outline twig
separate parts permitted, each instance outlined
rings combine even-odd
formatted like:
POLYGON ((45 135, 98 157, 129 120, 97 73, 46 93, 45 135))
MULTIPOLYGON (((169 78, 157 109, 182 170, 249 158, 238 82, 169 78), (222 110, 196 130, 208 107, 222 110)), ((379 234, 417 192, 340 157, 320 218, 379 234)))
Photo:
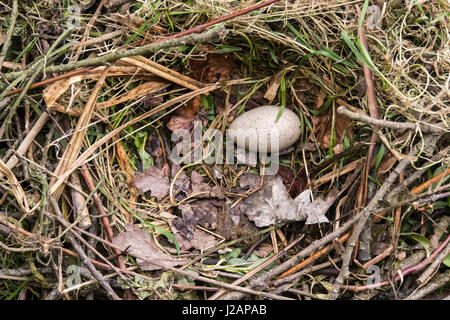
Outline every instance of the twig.
MULTIPOLYGON (((345 280, 349 275, 349 265, 356 242, 366 222, 372 213, 375 213, 379 203, 387 193, 401 172, 406 168, 410 161, 405 159, 401 161, 385 181, 373 198, 362 212, 364 214, 360 216, 360 218, 350 238, 346 249, 342 257, 342 262, 341 271, 339 275, 336 279, 330 294, 329 298, 333 300, 338 297, 340 288, 345 280)), ((431 136, 425 136, 425 143, 434 145, 440 137, 431 136)), ((411 157, 417 153, 418 145, 409 152, 411 157)))
POLYGON ((412 189, 411 192, 412 194, 416 194, 427 188, 433 184, 440 181, 448 175, 450 174, 450 168, 447 169, 434 177, 430 179, 418 186, 412 189))
MULTIPOLYGON (((202 33, 189 35, 176 39, 169 40, 162 42, 132 49, 114 52, 98 57, 83 60, 62 65, 46 67, 46 72, 51 73, 58 72, 65 72, 80 68, 97 65, 107 65, 112 62, 122 58, 133 56, 146 55, 149 53, 158 51, 164 49, 177 47, 185 45, 213 41, 225 37, 228 32, 223 25, 202 33)), ((23 72, 13 72, 6 75, 8 80, 14 79, 20 76, 23 72)))
MULTIPOLYGON (((426 286, 415 292, 406 298, 405 300, 417 300, 422 298, 433 292, 438 289, 443 288, 444 286, 450 282, 450 269, 447 269, 445 272, 439 275, 430 283, 426 286)), ((448 295, 448 297, 444 299, 446 300, 450 300, 448 295)))
MULTIPOLYGON (((109 221, 106 216, 106 212, 104 208, 100 198, 95 190, 96 189, 94 183, 86 165, 84 164, 82 168, 81 172, 86 183, 90 191, 93 192, 93 198, 99 212, 102 217, 101 220, 104 227, 106 231, 107 235, 109 241, 112 242, 113 238, 113 232, 109 223, 109 221)), ((114 253, 117 257, 118 262, 120 270, 126 270, 126 266, 122 256, 120 255, 121 251, 117 248, 113 248, 114 253)))
POLYGON ((432 275, 439 267, 442 262, 447 256, 450 252, 450 242, 435 259, 431 265, 423 272, 417 280, 417 282, 421 285, 425 284, 432 276, 432 275))
MULTIPOLYGON (((440 253, 443 249, 445 247, 449 244, 450 240, 450 235, 442 243, 430 256, 430 257, 419 263, 411 267, 405 269, 398 273, 401 275, 397 275, 393 280, 398 281, 402 279, 407 275, 421 270, 440 253)), ((388 279, 380 282, 368 285, 360 286, 354 286, 344 285, 340 287, 343 289, 358 292, 381 287, 387 285, 391 283, 388 279)))
POLYGON ((18 14, 18 0, 14 0, 13 3, 11 15, 9 21, 9 26, 4 43, 3 42, 2 50, 0 54, 0 74, 2 74, 1 71, 3 64, 4 61, 11 42, 12 35, 14 30, 16 21, 18 14))
MULTIPOLYGON (((300 241, 300 240, 304 238, 305 234, 302 234, 295 240, 287 246, 281 251, 276 254, 272 257, 255 268, 242 277, 238 279, 231 284, 236 285, 238 285, 247 280, 251 278, 252 276, 271 264, 287 253, 287 251, 300 241)), ((221 289, 222 290, 217 291, 214 295, 209 298, 209 300, 214 300, 218 298, 224 293, 225 293, 225 290, 221 289)))
POLYGON ((293 283, 294 281, 304 275, 320 270, 329 266, 333 263, 338 263, 341 259, 339 256, 338 258, 332 259, 329 261, 316 265, 311 266, 304 269, 296 273, 290 275, 284 278, 276 280, 271 283, 275 286, 278 286, 284 283, 291 282, 293 283))
POLYGON ((373 118, 369 116, 359 113, 351 111, 344 106, 340 106, 337 110, 338 113, 356 121, 360 121, 376 127, 380 127, 398 130, 410 130, 415 131, 419 129, 424 133, 441 132, 449 131, 445 128, 443 123, 437 124, 430 124, 424 123, 418 124, 407 122, 398 122, 373 118))
MULTIPOLYGON (((115 300, 121 300, 119 296, 114 292, 110 285, 97 270, 88 257, 81 246, 78 243, 78 242, 70 232, 67 232, 65 236, 69 240, 81 259, 81 260, 90 270, 92 275, 102 286, 105 289, 109 296, 115 300)), ((58 204, 53 196, 50 196, 50 201, 56 214, 61 218, 64 218, 58 204)))
MULTIPOLYGON (((288 276, 298 271, 313 262, 329 252, 332 248, 332 247, 333 246, 329 245, 304 260, 299 264, 286 271, 277 277, 277 280, 288 276)), ((349 232, 341 237, 337 240, 340 243, 344 243, 349 237, 349 232)))
POLYGON ((52 45, 47 52, 40 62, 34 70, 31 76, 27 82, 25 86, 16 100, 10 108, 10 110, 4 122, 0 128, 0 139, 2 139, 7 126, 11 123, 11 119, 15 113, 18 106, 36 77, 43 70, 45 70, 45 65, 49 56, 57 47, 61 41, 62 41, 73 32, 73 28, 71 28, 64 31, 52 45))

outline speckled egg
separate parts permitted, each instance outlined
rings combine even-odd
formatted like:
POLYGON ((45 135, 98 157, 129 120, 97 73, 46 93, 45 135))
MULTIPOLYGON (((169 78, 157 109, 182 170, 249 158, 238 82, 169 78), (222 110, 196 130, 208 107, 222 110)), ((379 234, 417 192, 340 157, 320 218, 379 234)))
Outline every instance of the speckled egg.
POLYGON ((283 111, 279 119, 277 120, 281 107, 275 106, 262 106, 244 113, 235 119, 231 124, 227 132, 228 137, 239 147, 254 152, 279 152, 286 149, 294 144, 300 136, 301 130, 301 125, 299 117, 293 111, 286 108, 283 111))

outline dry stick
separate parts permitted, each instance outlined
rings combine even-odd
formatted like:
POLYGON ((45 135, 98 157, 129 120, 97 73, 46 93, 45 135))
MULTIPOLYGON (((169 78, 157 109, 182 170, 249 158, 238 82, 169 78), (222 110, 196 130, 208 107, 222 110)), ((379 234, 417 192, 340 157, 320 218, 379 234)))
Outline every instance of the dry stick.
POLYGON ((379 128, 386 128, 400 130, 410 130, 415 131, 419 129, 424 133, 440 132, 444 132, 450 130, 445 128, 443 123, 432 124, 420 123, 422 124, 417 124, 409 122, 398 122, 379 119, 374 118, 360 113, 354 112, 348 109, 344 106, 340 106, 337 110, 338 113, 356 121, 360 121, 379 128))
MULTIPOLYGON (((279 274, 293 267, 302 259, 312 254, 317 250, 329 242, 338 237, 349 229, 354 223, 360 219, 365 212, 367 208, 359 213, 353 216, 345 223, 339 228, 329 234, 318 240, 317 240, 307 247, 288 260, 276 267, 270 270, 264 274, 260 277, 251 281, 249 287, 254 288, 267 288, 270 279, 279 274)), ((234 295, 232 299, 240 299, 244 297, 242 293, 241 295, 234 295)), ((229 297, 222 297, 223 299, 227 299, 229 297)))
POLYGON ((31 75, 22 91, 13 104, 10 108, 10 110, 5 120, 0 129, 0 139, 2 138, 7 126, 11 123, 12 118, 15 113, 17 108, 34 80, 41 71, 45 69, 45 65, 49 56, 53 53, 59 44, 61 42, 67 38, 73 31, 73 29, 69 28, 62 33, 56 40, 49 49, 36 68, 31 75))
MULTIPOLYGON (((336 279, 330 294, 329 298, 333 300, 338 297, 340 288, 345 280, 349 275, 349 263, 357 240, 364 226, 370 215, 376 213, 376 209, 395 181, 400 173, 406 168, 410 161, 405 159, 400 162, 395 169, 389 176, 380 188, 373 198, 362 212, 363 213, 353 231, 346 249, 342 257, 342 263, 341 270, 338 277, 336 279)), ((425 144, 430 143, 435 144, 439 138, 439 136, 436 137, 432 136, 425 136, 425 144)), ((410 155, 411 157, 417 153, 415 149, 419 149, 420 142, 416 146, 411 149, 410 155)))
POLYGON ((446 193, 436 194, 435 194, 427 198, 420 199, 413 203, 413 205, 417 205, 428 202, 434 202, 437 200, 448 197, 450 196, 450 192, 444 192, 446 193))
MULTIPOLYGON (((439 275, 430 283, 426 286, 415 292, 406 298, 405 300, 418 300, 424 297, 438 289, 440 289, 450 282, 450 269, 447 269, 445 272, 439 275)), ((450 300, 450 296, 448 296, 443 300, 450 300)))
MULTIPOLYGON (((376 130, 373 130, 368 151, 366 158, 366 163, 361 176, 362 181, 359 189, 359 193, 357 203, 357 211, 366 206, 367 202, 368 184, 368 178, 372 165, 372 160, 375 147, 378 137, 376 130)), ((367 90, 367 102, 370 115, 374 118, 379 119, 376 96, 373 81, 373 74, 370 68, 366 64, 362 63, 367 90)), ((365 29, 362 24, 359 31, 359 40, 367 52, 368 48, 365 33, 365 29)), ((361 244, 360 249, 365 248, 365 252, 369 246, 367 237, 360 237, 361 244)), ((364 226, 363 230, 366 231, 362 234, 368 233, 370 236, 370 224, 364 226)), ((359 17, 361 13, 358 5, 355 6, 359 17)), ((354 259, 358 252, 357 248, 354 253, 354 259)), ((357 242, 356 247, 360 244, 357 242)))
MULTIPOLYGON (((72 234, 69 231, 65 236, 71 243, 78 254, 82 261, 90 270, 92 275, 102 286, 105 289, 109 296, 115 300, 121 300, 119 296, 115 293, 109 284, 97 270, 88 257, 81 246, 78 243, 72 234)), ((50 196, 50 203, 52 204, 53 208, 58 216, 63 219, 62 213, 54 197, 50 196)))
MULTIPOLYGON (((132 49, 114 52, 98 57, 83 60, 57 66, 51 66, 46 68, 46 72, 50 73, 57 72, 65 72, 84 67, 96 65, 107 65, 111 62, 123 58, 133 56, 144 55, 164 49, 182 46, 195 43, 199 43, 213 41, 225 37, 228 32, 224 26, 219 26, 201 34, 191 34, 181 38, 168 40, 161 43, 154 44, 154 43, 145 46, 132 49)), ((6 75, 7 80, 14 79, 22 74, 22 72, 13 72, 6 75)))
POLYGON ((0 54, 0 73, 1 75, 1 70, 8 50, 10 45, 12 36, 15 26, 16 21, 18 14, 18 0, 14 0, 13 3, 11 15, 9 21, 9 26, 4 43, 3 42, 2 50, 0 54))
MULTIPOLYGON (((149 260, 150 259, 139 257, 143 260, 151 263, 160 267, 191 278, 218 286, 223 287, 227 289, 244 292, 245 293, 259 296, 263 296, 268 298, 280 300, 292 300, 292 299, 264 292, 262 292, 229 284, 205 277, 196 275, 196 274, 186 271, 171 267, 160 265, 157 261, 149 260)), ((139 274, 128 270, 120 270, 121 272, 151 280, 154 280, 143 275, 139 274)), ((107 265, 96 260, 90 259, 91 263, 103 268, 108 269, 112 269, 107 265)), ((77 254, 65 248, 59 248, 64 252, 77 258, 77 254)))
MULTIPOLYGON (((94 183, 86 165, 84 164, 82 168, 81 172, 88 187, 91 192, 93 192, 93 198, 98 210, 100 215, 102 216, 101 220, 104 227, 106 231, 107 235, 109 241, 112 242, 113 238, 113 232, 110 225, 107 217, 105 216, 106 212, 103 206, 100 198, 95 190, 96 189, 94 183)), ((113 248, 114 253, 117 257, 120 269, 122 270, 126 270, 126 266, 122 256, 120 255, 121 251, 117 248, 113 248)))
MULTIPOLYGON (((195 34, 195 33, 203 30, 223 22, 277 2, 279 0, 271 0, 251 6, 245 9, 204 24, 162 39, 156 41, 146 46, 134 49, 112 53, 96 58, 88 59, 51 68, 51 66, 45 70, 48 72, 60 72, 69 71, 78 68, 93 65, 103 65, 109 62, 122 58, 132 56, 146 55, 148 53, 157 51, 162 49, 195 43, 211 41, 217 39, 218 34, 222 38, 226 36, 227 30, 222 26, 218 28, 214 28, 200 35, 195 34)), ((14 79, 21 75, 21 72, 15 72, 5 75, 8 80, 14 79)))
POLYGON ((19 160, 18 156, 23 156, 26 152, 28 148, 34 140, 35 138, 47 121, 49 117, 49 115, 45 110, 39 117, 35 123, 32 128, 13 155, 11 157, 6 163, 6 165, 9 169, 13 169, 17 164, 19 160))
POLYGON ((108 0, 102 0, 88 23, 83 36, 78 46, 77 51, 75 56, 72 60, 76 61, 78 59, 86 45, 86 40, 89 34, 89 32, 91 28, 94 24, 101 11, 102 8, 108 0))
POLYGON ((331 259, 331 261, 329 261, 316 265, 311 266, 304 269, 298 272, 281 279, 276 280, 271 283, 275 286, 278 286, 284 283, 290 282, 294 281, 302 276, 329 266, 333 263, 337 263, 342 259, 339 257, 337 258, 331 259))
MULTIPOLYGON (((245 281, 249 279, 255 274, 266 267, 274 262, 287 253, 287 251, 300 241, 300 240, 304 238, 305 234, 302 234, 295 240, 281 251, 279 252, 269 259, 243 276, 232 283, 234 285, 238 285, 245 281)), ((222 290, 217 291, 214 295, 209 298, 209 300, 214 300, 218 298, 223 294, 225 293, 225 290, 221 289, 222 290)))
POLYGON ((450 174, 450 168, 447 169, 434 177, 430 179, 418 186, 412 189, 411 192, 412 194, 416 194, 435 183, 439 182, 441 180, 450 174))
POLYGON ((227 15, 223 17, 205 24, 197 26, 193 28, 166 38, 159 40, 158 40, 153 43, 160 43, 161 41, 165 41, 170 39, 174 39, 179 37, 193 33, 198 32, 205 29, 217 24, 231 19, 248 13, 250 12, 277 2, 279 0, 270 0, 262 3, 251 6, 245 9, 229 15, 227 15))
MULTIPOLYGON (((68 72, 59 76, 57 76, 50 78, 44 80, 33 84, 29 86, 29 90, 49 84, 55 82, 55 81, 68 78, 78 74, 81 74, 85 72, 94 68, 95 67, 85 67, 87 68, 83 68, 68 72)), ((25 88, 17 88, 6 93, 5 97, 18 93, 19 93, 25 88)))
POLYGON ((449 243, 436 258, 433 262, 420 276, 417 280, 417 281, 420 285, 424 285, 432 276, 432 275, 439 267, 442 262, 447 256, 450 252, 450 243, 449 243))
MULTIPOLYGON (((327 253, 332 250, 332 246, 328 246, 312 255, 300 263, 286 271, 277 277, 277 280, 288 276, 294 273, 308 265, 327 253)), ((340 243, 344 243, 349 237, 349 232, 341 237, 337 240, 340 243)))
POLYGON ((226 283, 208 278, 207 277, 199 276, 191 272, 186 271, 182 270, 172 267, 164 266, 152 260, 146 258, 140 257, 141 259, 161 267, 182 275, 187 276, 196 280, 208 283, 228 289, 235 291, 240 291, 248 294, 265 297, 278 300, 293 300, 293 299, 277 295, 255 290, 250 288, 242 287, 231 284, 226 283))
MULTIPOLYGON (((403 183, 402 183, 396 187, 392 190, 392 194, 396 194, 401 192, 407 189, 408 186, 410 185, 423 175, 428 169, 430 165, 430 163, 436 162, 440 162, 444 159, 448 157, 450 149, 450 145, 434 155, 420 168, 419 168, 414 172, 404 179, 403 183)), ((417 193, 421 192, 423 189, 417 191, 417 193)))
MULTIPOLYGON (((421 262, 414 266, 405 269, 401 271, 399 275, 398 275, 392 280, 397 281, 401 280, 407 275, 421 270, 432 261, 450 242, 450 234, 442 243, 430 256, 430 257, 421 262)), ((380 282, 373 284, 361 286, 357 286, 343 285, 341 289, 349 290, 357 292, 378 288, 391 283, 388 279, 380 282)))
POLYGON ((365 271, 370 266, 376 264, 384 259, 389 256, 394 251, 394 247, 391 245, 382 252, 382 253, 365 263, 362 267, 365 271))

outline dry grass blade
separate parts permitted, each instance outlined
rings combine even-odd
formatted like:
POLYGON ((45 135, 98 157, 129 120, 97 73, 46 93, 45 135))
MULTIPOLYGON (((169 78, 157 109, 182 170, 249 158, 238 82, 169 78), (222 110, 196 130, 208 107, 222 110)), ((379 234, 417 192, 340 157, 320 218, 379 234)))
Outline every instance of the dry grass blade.
MULTIPOLYGON (((57 177, 59 177, 66 172, 71 166, 79 154, 91 117, 95 107, 98 94, 103 85, 107 74, 110 68, 105 68, 102 73, 93 90, 79 119, 75 128, 75 132, 66 148, 62 157, 58 163, 54 173, 57 177)), ((63 179, 59 178, 51 178, 50 187, 53 187, 57 181, 60 181, 59 187, 53 188, 51 194, 57 199, 59 198, 63 190, 63 186, 61 183, 65 181, 66 178, 63 179)))

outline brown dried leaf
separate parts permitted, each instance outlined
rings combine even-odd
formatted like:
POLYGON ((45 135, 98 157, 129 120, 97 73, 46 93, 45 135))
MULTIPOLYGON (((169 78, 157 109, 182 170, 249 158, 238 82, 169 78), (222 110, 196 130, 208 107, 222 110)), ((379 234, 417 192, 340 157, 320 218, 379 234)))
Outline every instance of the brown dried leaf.
POLYGON ((270 105, 275 98, 278 92, 279 87, 281 83, 283 72, 284 71, 281 71, 276 74, 273 77, 270 83, 264 96, 264 97, 270 105))
POLYGON ((302 182, 299 177, 294 174, 290 168, 280 165, 278 170, 278 174, 282 179, 283 183, 287 189, 291 197, 294 198, 300 194, 303 190, 303 186, 302 182))
POLYGON ((213 230, 217 228, 217 218, 218 210, 212 201, 208 200, 204 200, 202 201, 198 201, 192 204, 185 204, 179 205, 179 209, 181 210, 182 214, 182 218, 177 218, 173 220, 173 224, 184 237, 189 240, 193 240, 194 238, 196 228, 198 224, 208 229, 213 230))
POLYGON ((191 195, 196 195, 197 198, 215 198, 224 199, 225 197, 222 190, 219 186, 212 186, 207 183, 203 181, 203 176, 196 171, 191 172, 191 183, 192 191, 191 195))
POLYGON ((214 83, 220 81, 224 81, 230 79, 232 75, 236 70, 236 62, 234 56, 226 54, 208 54, 206 59, 200 60, 189 59, 189 64, 192 71, 191 77, 195 79, 204 83, 214 83))
POLYGON ((178 228, 174 225, 173 220, 177 218, 177 217, 169 213, 165 212, 160 215, 168 219, 170 227, 178 242, 181 250, 188 250, 192 248, 198 249, 203 251, 208 249, 214 246, 218 243, 217 239, 212 235, 198 228, 195 228, 192 239, 188 240, 178 228))
POLYGON ((128 156, 121 142, 117 142, 118 138, 116 135, 113 139, 115 143, 116 155, 118 162, 119 166, 126 176, 126 181, 127 185, 131 185, 134 175, 128 156))
POLYGON ((200 110, 201 100, 200 96, 196 96, 195 98, 189 101, 183 106, 177 109, 176 113, 172 116, 170 120, 167 124, 167 128, 172 131, 176 130, 181 129, 191 130, 193 126, 193 122, 198 118, 197 116, 200 110))
POLYGON ((306 224, 313 224, 321 222, 329 222, 325 214, 331 204, 329 199, 324 200, 320 199, 311 202, 311 191, 307 189, 294 199, 290 197, 286 189, 280 176, 269 176, 265 177, 263 185, 261 189, 253 193, 247 198, 242 201, 239 210, 247 215, 250 220, 254 222, 256 226, 263 227, 274 224, 287 221, 306 221, 306 224))
POLYGON ((117 246, 123 251, 137 258, 137 262, 142 270, 158 270, 164 267, 172 267, 186 263, 186 259, 177 259, 161 251, 161 250, 155 243, 152 236, 146 231, 142 229, 137 225, 132 224, 128 224, 126 227, 126 231, 121 233, 112 239, 112 243, 117 246), (157 262, 159 265, 152 264, 152 261, 157 262))
POLYGON ((169 169, 168 165, 167 165, 160 169, 155 166, 150 167, 145 173, 136 173, 132 182, 132 186, 136 187, 139 191, 143 193, 151 190, 151 195, 156 197, 159 201, 163 198, 168 195, 170 186, 169 181, 169 169))
POLYGON ((243 188, 253 189, 259 186, 261 178, 259 177, 261 176, 251 173, 245 173, 240 176, 239 177, 239 185, 242 189, 243 188))

